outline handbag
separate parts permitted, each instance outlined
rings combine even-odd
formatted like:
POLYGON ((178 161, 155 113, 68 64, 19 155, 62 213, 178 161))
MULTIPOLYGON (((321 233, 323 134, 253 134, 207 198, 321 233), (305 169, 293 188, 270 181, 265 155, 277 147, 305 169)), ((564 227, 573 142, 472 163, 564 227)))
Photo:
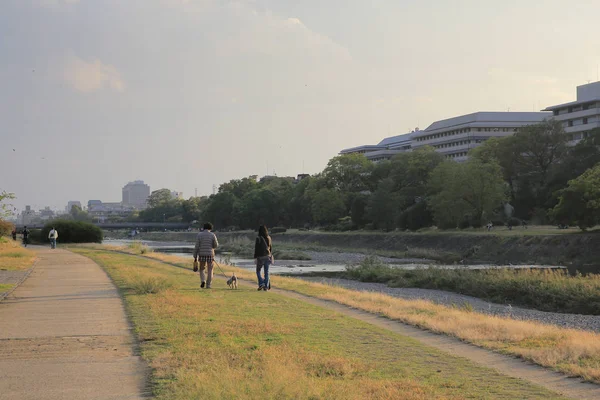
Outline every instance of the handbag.
POLYGON ((197 272, 199 268, 199 264, 197 260, 194 260, 193 265, 193 272, 197 272))

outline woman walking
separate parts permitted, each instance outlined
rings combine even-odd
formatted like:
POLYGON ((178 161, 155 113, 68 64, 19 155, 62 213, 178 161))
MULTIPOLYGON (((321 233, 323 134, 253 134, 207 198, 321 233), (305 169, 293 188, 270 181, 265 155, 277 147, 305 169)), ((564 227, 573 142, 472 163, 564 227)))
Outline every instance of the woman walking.
POLYGON ((258 230, 258 237, 256 238, 254 256, 256 263, 256 272, 258 280, 258 290, 270 290, 269 267, 273 262, 272 253, 272 242, 265 225, 261 225, 258 230), (264 277, 261 276, 261 269, 264 269, 264 277))

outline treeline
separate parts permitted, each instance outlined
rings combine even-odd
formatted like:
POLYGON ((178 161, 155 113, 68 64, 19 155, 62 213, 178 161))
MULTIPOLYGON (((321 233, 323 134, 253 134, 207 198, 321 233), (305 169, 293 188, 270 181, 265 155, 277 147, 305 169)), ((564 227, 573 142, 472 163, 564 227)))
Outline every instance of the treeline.
POLYGON ((447 160, 430 146, 398 155, 388 161, 373 164, 362 155, 354 154, 333 157, 322 172, 296 182, 293 178, 266 177, 258 181, 252 178, 237 179, 221 185, 217 193, 207 197, 193 197, 187 200, 172 199, 168 188, 153 192, 149 200, 149 207, 134 218, 141 221, 211 221, 218 227, 254 228, 259 225, 295 227, 321 226, 336 230, 360 229, 418 229, 434 225, 444 229, 451 228, 478 227, 491 221, 495 224, 516 224, 523 220, 538 224, 578 225, 583 229, 595 225, 600 217, 600 130, 593 131, 576 146, 569 146, 569 138, 558 121, 550 121, 521 128, 513 136, 489 139, 469 153, 469 161, 462 163, 447 160))

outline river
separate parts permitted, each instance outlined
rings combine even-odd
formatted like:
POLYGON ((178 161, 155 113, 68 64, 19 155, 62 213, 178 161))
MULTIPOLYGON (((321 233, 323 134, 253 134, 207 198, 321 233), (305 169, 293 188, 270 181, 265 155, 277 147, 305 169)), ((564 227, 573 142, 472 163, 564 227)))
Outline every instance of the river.
MULTIPOLYGON (((310 256, 311 260, 276 260, 270 269, 272 274, 302 274, 322 272, 335 272, 344 271, 348 265, 357 265, 367 256, 359 253, 320 252, 312 251, 302 251, 310 256)), ((450 264, 434 264, 431 260, 410 258, 405 259, 378 257, 384 262, 397 268, 410 269, 433 267, 451 269, 463 268, 474 269, 508 268, 517 269, 557 269, 562 267, 543 265, 500 265, 482 264, 472 265, 450 264)), ((141 242, 157 252, 166 253, 191 259, 194 246, 188 242, 180 242, 150 241, 142 240, 141 242)), ((254 260, 250 259, 237 257, 231 254, 217 254, 216 263, 229 263, 248 270, 254 270, 254 260)), ((135 241, 126 239, 118 240, 104 240, 105 245, 120 246, 125 246, 135 241)))

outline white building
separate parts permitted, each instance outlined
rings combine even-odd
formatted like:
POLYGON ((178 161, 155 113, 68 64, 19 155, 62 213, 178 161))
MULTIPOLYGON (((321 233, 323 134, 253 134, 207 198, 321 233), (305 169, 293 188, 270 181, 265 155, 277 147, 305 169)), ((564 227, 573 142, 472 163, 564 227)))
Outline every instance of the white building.
POLYGON ((544 111, 551 111, 554 118, 562 123, 566 133, 571 134, 571 140, 576 143, 585 137, 590 130, 600 127, 600 81, 588 84, 577 87, 577 100, 572 102, 547 107, 544 111))
POLYGON ((384 139, 376 145, 366 145, 345 149, 339 152, 341 155, 348 154, 364 154, 366 158, 374 162, 376 162, 392 158, 394 155, 411 150, 412 137, 419 132, 418 127, 414 132, 390 137, 384 139))
POLYGON ((150 194, 150 187, 140 180, 136 180, 125 185, 122 190, 122 202, 124 206, 131 206, 139 208, 145 208, 147 205, 147 200, 150 194))
POLYGON ((520 127, 539 123, 553 114, 542 112, 477 112, 435 122, 423 131, 415 132, 413 136, 412 148, 417 149, 424 146, 431 146, 448 158, 458 161, 465 161, 468 157, 468 152, 491 137, 501 137, 512 135, 520 127))

